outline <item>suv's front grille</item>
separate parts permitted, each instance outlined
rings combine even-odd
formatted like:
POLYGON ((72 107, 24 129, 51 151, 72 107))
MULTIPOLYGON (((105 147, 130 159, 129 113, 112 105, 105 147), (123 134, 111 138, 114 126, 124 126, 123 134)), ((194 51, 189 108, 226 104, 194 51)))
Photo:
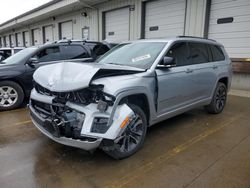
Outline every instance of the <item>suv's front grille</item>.
POLYGON ((94 101, 94 98, 93 93, 90 89, 86 88, 78 91, 66 92, 53 92, 45 88, 38 84, 39 83, 34 82, 34 87, 36 91, 40 94, 50 96, 54 96, 56 101, 56 102, 65 103, 68 101, 76 103, 80 103, 86 105, 87 105, 94 101))

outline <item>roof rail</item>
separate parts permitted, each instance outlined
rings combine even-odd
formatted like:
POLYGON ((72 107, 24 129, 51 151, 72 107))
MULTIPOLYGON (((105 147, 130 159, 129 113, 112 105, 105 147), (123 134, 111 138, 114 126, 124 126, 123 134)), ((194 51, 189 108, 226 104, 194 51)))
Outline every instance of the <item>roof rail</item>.
POLYGON ((193 36, 177 36, 177 38, 192 38, 201 39, 210 40, 216 42, 216 40, 212 39, 205 38, 201 37, 193 36))

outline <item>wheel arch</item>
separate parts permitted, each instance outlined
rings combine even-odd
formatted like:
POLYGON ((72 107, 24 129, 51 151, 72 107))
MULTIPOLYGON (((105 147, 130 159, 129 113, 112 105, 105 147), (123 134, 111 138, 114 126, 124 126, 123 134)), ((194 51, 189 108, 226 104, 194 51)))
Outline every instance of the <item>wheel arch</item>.
POLYGON ((22 89, 25 97, 29 96, 28 95, 28 94, 25 89, 24 85, 19 81, 17 79, 11 78, 5 78, 7 79, 2 79, 0 82, 6 81, 10 81, 14 82, 19 85, 22 89))
POLYGON ((143 111, 146 116, 147 122, 147 124, 149 124, 150 118, 150 110, 148 98, 146 94, 144 93, 137 93, 135 94, 131 94, 123 97, 119 102, 119 104, 125 103, 129 104, 133 104, 139 106, 143 111))
POLYGON ((221 83, 225 84, 225 85, 228 89, 229 79, 228 77, 223 77, 219 78, 219 79, 217 83, 221 82, 221 83))

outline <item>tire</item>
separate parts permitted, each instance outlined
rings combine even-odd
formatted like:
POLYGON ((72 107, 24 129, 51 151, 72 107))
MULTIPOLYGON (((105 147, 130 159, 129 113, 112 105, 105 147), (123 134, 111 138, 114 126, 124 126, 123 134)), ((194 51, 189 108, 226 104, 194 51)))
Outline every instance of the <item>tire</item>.
POLYGON ((222 112, 226 104, 227 96, 227 88, 225 84, 220 82, 218 82, 218 83, 215 90, 211 103, 209 105, 205 106, 205 110, 206 109, 208 113, 214 114, 218 114, 222 112))
POLYGON ((132 155, 138 151, 142 146, 144 142, 147 130, 147 120, 145 114, 141 108, 135 105, 131 104, 127 105, 134 111, 135 115, 134 122, 128 125, 126 129, 122 135, 125 138, 120 139, 117 143, 113 142, 111 143, 113 143, 110 148, 113 148, 109 150, 104 150, 107 154, 114 158, 118 160, 126 158, 132 155), (137 123, 138 124, 136 127, 132 127, 137 123), (137 133, 135 133, 131 132, 132 130, 137 133), (129 134, 131 134, 132 137, 129 137, 129 134), (137 144, 136 142, 135 144, 136 140, 137 139, 137 144), (137 130, 134 128, 138 128, 137 130), (135 138, 137 138, 136 139, 132 139, 135 138))
POLYGON ((19 107, 23 103, 24 99, 24 92, 20 85, 12 81, 3 81, 1 82, 0 83, 0 111, 3 111, 15 109, 19 107))

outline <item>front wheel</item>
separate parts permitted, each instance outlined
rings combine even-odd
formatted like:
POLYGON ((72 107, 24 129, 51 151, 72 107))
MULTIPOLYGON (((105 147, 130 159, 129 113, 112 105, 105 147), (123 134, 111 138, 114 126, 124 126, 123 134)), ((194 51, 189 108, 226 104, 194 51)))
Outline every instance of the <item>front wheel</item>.
POLYGON ((226 104, 227 96, 227 88, 225 84, 220 82, 219 82, 216 87, 213 97, 212 101, 211 102, 209 105, 205 106, 205 108, 208 112, 213 114, 217 114, 222 112, 226 104))
POLYGON ((147 128, 147 122, 146 117, 142 109, 139 107, 135 105, 129 104, 129 107, 133 110, 134 114, 134 116, 131 122, 127 125, 126 129, 118 140, 115 141, 112 146, 112 149, 106 151, 104 150, 107 154, 116 159, 123 159, 128 157, 132 155, 139 150, 142 146, 143 145, 146 134, 147 128))
POLYGON ((24 99, 24 93, 22 88, 16 83, 12 81, 3 81, 1 82, 0 83, 0 111, 7 110, 11 110, 16 108, 20 106, 22 103, 24 99))

